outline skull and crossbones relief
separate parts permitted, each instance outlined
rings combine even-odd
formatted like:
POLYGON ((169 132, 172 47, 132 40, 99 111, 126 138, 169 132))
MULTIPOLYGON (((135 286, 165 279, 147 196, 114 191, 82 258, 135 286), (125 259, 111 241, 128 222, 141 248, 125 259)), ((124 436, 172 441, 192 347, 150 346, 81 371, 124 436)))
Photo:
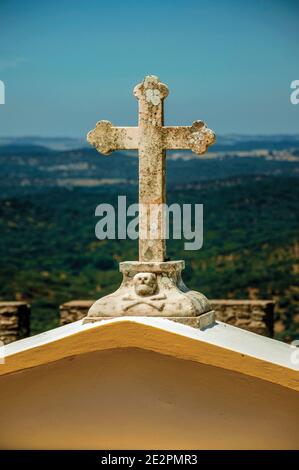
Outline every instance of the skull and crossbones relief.
POLYGON ((152 273, 138 273, 134 276, 133 281, 135 295, 131 295, 129 294, 124 296, 122 300, 131 302, 124 306, 124 310, 126 311, 135 306, 141 304, 145 304, 161 312, 164 309, 165 303, 161 301, 167 298, 165 294, 158 294, 154 295, 158 287, 156 274, 152 273))

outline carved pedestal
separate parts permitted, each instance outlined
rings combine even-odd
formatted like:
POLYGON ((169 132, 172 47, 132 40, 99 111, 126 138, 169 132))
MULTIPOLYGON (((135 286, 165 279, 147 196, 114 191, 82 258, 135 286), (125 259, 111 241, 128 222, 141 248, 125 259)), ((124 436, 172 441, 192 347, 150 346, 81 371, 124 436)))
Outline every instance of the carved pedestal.
POLYGON ((207 298, 201 293, 189 290, 181 280, 181 272, 184 267, 184 261, 160 262, 137 262, 120 262, 120 270, 123 274, 123 282, 117 291, 96 301, 90 309, 84 323, 122 316, 143 316, 162 317, 198 328, 204 328, 214 323, 215 319, 215 314, 207 298))

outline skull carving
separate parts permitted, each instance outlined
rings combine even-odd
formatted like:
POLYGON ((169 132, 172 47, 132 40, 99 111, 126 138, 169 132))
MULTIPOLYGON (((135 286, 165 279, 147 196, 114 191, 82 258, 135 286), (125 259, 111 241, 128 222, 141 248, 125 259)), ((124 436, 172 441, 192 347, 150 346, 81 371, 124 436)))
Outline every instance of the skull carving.
POLYGON ((139 296, 149 296, 154 294, 157 288, 157 279, 155 274, 153 273, 138 273, 134 276, 133 280, 135 291, 135 293, 139 296))

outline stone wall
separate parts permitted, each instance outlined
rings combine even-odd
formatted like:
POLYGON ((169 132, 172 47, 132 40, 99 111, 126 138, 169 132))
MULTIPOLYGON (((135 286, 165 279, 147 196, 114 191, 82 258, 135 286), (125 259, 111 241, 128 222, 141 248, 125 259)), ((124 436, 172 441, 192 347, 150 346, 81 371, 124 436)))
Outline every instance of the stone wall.
MULTIPOLYGON (((273 337, 274 309, 274 302, 263 300, 225 300, 222 299, 210 301, 216 313, 217 319, 226 323, 266 336, 273 337)), ((0 340, 6 344, 23 338, 29 336, 30 332, 30 307, 26 302, 2 301, 0 304, 0 340)), ((94 301, 92 300, 75 300, 60 305, 60 324, 64 325, 79 320, 86 316, 89 309, 94 301)))
MULTIPOLYGON (((209 300, 216 313, 216 318, 221 321, 265 336, 273 337, 274 311, 274 302, 263 300, 209 300)), ((60 323, 63 325, 79 320, 86 316, 89 309, 94 302, 93 300, 75 300, 65 303, 60 306, 60 323)))
POLYGON ((29 336, 30 332, 30 305, 25 302, 9 301, 2 301, 0 304, 0 339, 5 345, 12 342, 23 338, 29 336))
POLYGON ((60 306, 60 325, 64 325, 81 319, 87 315, 89 309, 94 302, 94 300, 75 300, 65 303, 60 306))
POLYGON ((210 302, 216 313, 216 318, 224 323, 228 323, 240 328, 251 331, 258 334, 266 336, 273 337, 274 327, 274 310, 275 302, 266 300, 228 300, 220 299, 218 300, 211 300, 210 302))

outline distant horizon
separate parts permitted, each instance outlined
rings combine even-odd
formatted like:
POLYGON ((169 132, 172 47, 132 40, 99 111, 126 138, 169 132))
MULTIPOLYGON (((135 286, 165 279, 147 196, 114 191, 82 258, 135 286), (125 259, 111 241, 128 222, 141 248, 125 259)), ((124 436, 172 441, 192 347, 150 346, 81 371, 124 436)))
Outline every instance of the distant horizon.
MULTIPOLYGON (((53 139, 60 140, 82 140, 86 139, 86 135, 81 136, 59 135, 41 135, 35 134, 29 135, 23 134, 25 135, 0 135, 0 141, 6 139, 42 139, 49 140, 53 139)), ((235 133, 222 133, 216 134, 216 138, 219 137, 221 138, 226 137, 264 137, 268 138, 275 137, 275 138, 282 137, 295 137, 299 139, 299 130, 298 133, 235 133)))

